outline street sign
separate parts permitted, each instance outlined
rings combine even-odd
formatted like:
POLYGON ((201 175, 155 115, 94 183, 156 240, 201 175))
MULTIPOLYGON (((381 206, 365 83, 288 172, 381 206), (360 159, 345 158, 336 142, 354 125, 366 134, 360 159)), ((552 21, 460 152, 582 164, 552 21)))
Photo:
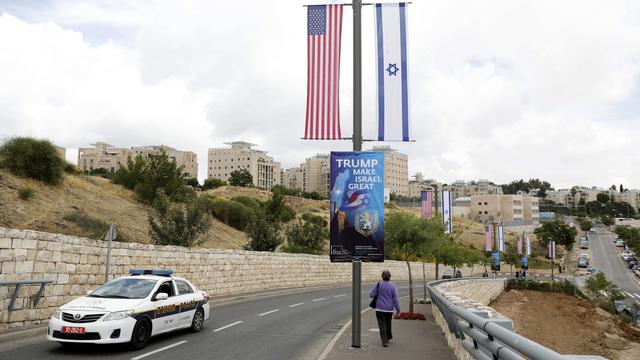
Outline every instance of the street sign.
POLYGON ((331 152, 330 172, 331 176, 330 211, 330 258, 332 262, 351 262, 355 259, 370 262, 384 262, 384 152, 366 151, 364 152, 331 152))

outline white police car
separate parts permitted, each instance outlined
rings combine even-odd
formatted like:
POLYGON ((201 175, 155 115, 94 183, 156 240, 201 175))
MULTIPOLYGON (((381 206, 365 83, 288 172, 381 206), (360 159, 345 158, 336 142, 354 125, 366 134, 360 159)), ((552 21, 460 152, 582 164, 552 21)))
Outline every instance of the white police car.
POLYGON ((113 280, 85 296, 74 300, 56 310, 49 322, 48 333, 48 340, 59 342, 63 345, 74 343, 91 343, 100 344, 129 342, 134 349, 141 349, 146 345, 150 337, 173 330, 188 328, 196 332, 201 330, 204 322, 209 316, 208 294, 198 290, 187 280, 171 276, 172 270, 135 270, 130 270, 131 276, 113 280))

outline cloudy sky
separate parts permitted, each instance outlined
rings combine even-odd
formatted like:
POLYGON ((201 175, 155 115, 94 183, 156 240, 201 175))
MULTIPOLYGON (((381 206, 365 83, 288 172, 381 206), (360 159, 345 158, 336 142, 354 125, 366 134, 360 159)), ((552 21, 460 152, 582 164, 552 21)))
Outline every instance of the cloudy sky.
MULTIPOLYGON (((158 1, 106 0, 0 1, 0 6, 0 138, 23 135, 47 138, 68 149, 68 159, 75 161, 76 148, 98 141, 124 146, 166 143, 172 147, 198 152, 201 181, 206 175, 206 149, 241 139, 258 144, 289 168, 315 153, 351 149, 349 141, 300 141, 304 128, 306 77, 306 11, 301 1, 158 1)), ((517 178, 540 177, 561 188, 578 184, 607 187, 615 183, 640 189, 640 1, 614 1, 414 0, 409 10, 409 61, 413 143, 388 143, 409 156, 410 175, 420 170, 425 176, 446 182, 485 178, 501 184, 517 178)), ((369 6, 363 10, 364 134, 371 139, 375 133, 373 11, 369 6)), ((341 102, 343 135, 351 135, 351 9, 346 7, 343 28, 341 102)))

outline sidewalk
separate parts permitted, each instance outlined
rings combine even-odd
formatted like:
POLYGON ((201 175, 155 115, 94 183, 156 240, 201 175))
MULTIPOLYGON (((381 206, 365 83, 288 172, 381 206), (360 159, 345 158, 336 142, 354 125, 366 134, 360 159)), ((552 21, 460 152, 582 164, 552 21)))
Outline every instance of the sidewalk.
MULTIPOLYGON (((361 330, 362 328, 361 349, 351 348, 351 326, 347 327, 327 356, 327 360, 379 359, 384 360, 418 359, 427 358, 434 360, 455 360, 452 350, 448 346, 440 328, 435 322, 431 310, 431 305, 414 304, 414 311, 425 314, 426 321, 414 320, 393 320, 392 324, 393 338, 387 348, 382 347, 380 339, 374 310, 370 309, 362 315, 361 330)), ((407 297, 401 299, 401 306, 404 311, 408 311, 409 306, 407 297)))

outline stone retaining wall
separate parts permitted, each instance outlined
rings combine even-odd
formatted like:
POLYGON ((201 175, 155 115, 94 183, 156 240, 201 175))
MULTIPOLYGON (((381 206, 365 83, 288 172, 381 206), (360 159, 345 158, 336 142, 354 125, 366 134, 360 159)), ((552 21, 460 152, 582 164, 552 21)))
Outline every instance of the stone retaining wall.
MULTIPOLYGON (((281 288, 307 287, 351 282, 351 263, 330 263, 328 256, 212 249, 191 248, 133 243, 114 242, 112 248, 111 271, 112 277, 127 276, 129 268, 170 268, 177 275, 189 279, 200 289, 207 291, 211 297, 281 288)), ((32 308, 29 300, 37 293, 38 286, 25 286, 20 289, 15 311, 9 312, 8 307, 14 286, 0 286, 0 329, 36 324, 47 320, 57 307, 103 284, 105 271, 106 242, 70 236, 26 230, 0 228, 0 280, 52 280, 37 308, 32 308)), ((408 276, 406 263, 397 261, 387 261, 383 263, 363 263, 363 281, 374 281, 379 279, 381 271, 386 268, 392 271, 392 280, 407 280, 408 276)), ((422 264, 413 262, 412 271, 417 282, 422 280, 422 264)), ((429 280, 434 278, 434 264, 427 264, 426 275, 429 280)), ((464 276, 470 274, 470 269, 463 269, 464 276)))

